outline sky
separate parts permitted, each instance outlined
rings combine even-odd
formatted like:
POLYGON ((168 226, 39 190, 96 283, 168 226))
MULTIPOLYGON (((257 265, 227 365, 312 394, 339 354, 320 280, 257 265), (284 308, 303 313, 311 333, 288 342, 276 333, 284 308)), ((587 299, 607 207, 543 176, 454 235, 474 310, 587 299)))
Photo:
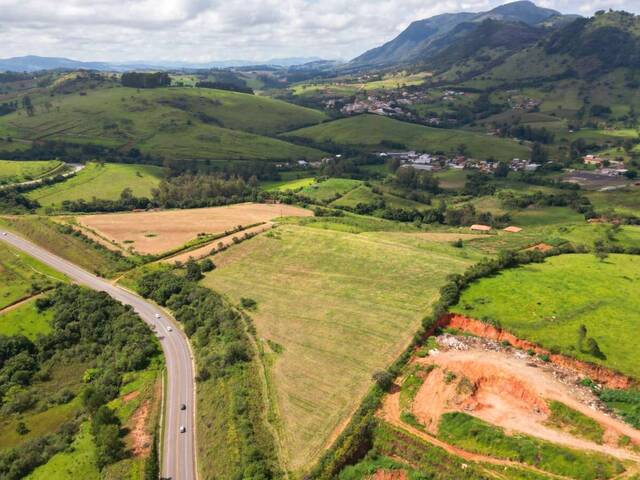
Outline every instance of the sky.
MULTIPOLYGON (((330 59, 350 59, 393 38, 412 21, 447 12, 487 10, 506 2, 497 0, 0 0, 0 58, 28 55, 57 56, 89 61, 172 61, 205 62, 219 60, 241 59, 255 61, 289 57, 318 57, 330 59)), ((536 4, 563 12, 590 15, 600 9, 622 9, 640 14, 640 0, 538 0, 536 4)))

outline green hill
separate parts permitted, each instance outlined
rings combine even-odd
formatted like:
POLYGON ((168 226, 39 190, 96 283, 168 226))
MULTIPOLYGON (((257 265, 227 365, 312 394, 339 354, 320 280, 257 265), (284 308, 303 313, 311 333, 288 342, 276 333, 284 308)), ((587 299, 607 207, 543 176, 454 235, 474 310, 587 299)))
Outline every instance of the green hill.
POLYGON ((376 115, 360 115, 294 131, 284 135, 307 138, 319 143, 331 141, 340 144, 360 147, 364 150, 389 150, 382 142, 391 142, 402 145, 409 149, 434 153, 436 152, 453 153, 461 144, 465 145, 470 156, 483 159, 492 156, 499 160, 510 160, 514 158, 528 158, 529 154, 528 148, 514 141, 462 130, 441 129, 403 122, 376 115))
POLYGON ((87 91, 69 95, 34 97, 35 113, 31 117, 20 111, 0 118, 0 136, 11 136, 17 139, 36 140, 51 139, 77 143, 93 143, 122 148, 137 147, 146 152, 172 158, 242 159, 282 159, 315 158, 322 154, 312 149, 291 145, 279 140, 266 137, 285 131, 322 122, 326 117, 324 113, 273 99, 220 90, 187 88, 165 88, 142 90, 120 87, 113 87, 87 91))
POLYGON ((126 188, 130 188, 135 196, 151 197, 151 190, 159 184, 163 171, 161 167, 145 165, 101 164, 90 163, 86 167, 73 177, 63 182, 41 187, 28 193, 28 197, 33 200, 37 200, 43 207, 60 205, 64 200, 76 200, 83 199, 89 201, 93 198, 104 200, 114 200, 119 198, 122 191, 126 188))

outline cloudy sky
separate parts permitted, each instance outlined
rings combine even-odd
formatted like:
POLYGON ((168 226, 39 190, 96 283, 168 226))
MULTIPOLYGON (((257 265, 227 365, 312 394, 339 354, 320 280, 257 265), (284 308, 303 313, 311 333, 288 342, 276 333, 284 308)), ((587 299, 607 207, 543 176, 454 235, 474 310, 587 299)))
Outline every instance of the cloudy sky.
MULTIPOLYGON (((0 0, 0 58, 25 55, 62 56, 82 60, 121 61, 142 60, 176 60, 193 62, 235 59, 259 60, 296 56, 349 59, 393 37, 405 28, 411 21, 446 12, 486 10, 506 2, 497 0, 0 0)), ((538 5, 557 9, 565 13, 591 14, 598 9, 613 8, 640 13, 640 0, 538 0, 538 5)))

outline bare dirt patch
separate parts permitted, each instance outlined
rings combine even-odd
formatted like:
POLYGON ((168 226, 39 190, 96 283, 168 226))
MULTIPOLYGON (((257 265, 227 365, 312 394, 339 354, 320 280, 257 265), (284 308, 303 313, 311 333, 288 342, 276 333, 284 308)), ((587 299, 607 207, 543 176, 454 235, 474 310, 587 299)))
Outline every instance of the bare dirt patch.
POLYGON ((430 372, 414 398, 411 409, 413 413, 431 434, 436 434, 441 415, 446 412, 461 411, 503 428, 509 434, 518 432, 576 449, 595 451, 624 460, 640 461, 640 454, 618 447, 618 438, 628 436, 634 444, 640 445, 640 431, 609 415, 590 390, 577 385, 581 375, 568 369, 532 358, 526 352, 502 347, 499 343, 480 339, 445 335, 437 338, 441 348, 425 358, 416 360, 417 363, 438 366, 430 372), (596 421, 605 431, 602 444, 576 437, 565 431, 555 429, 547 423, 550 413, 547 403, 552 400, 558 401, 596 421))
POLYGON ((555 248, 551 245, 544 243, 539 243, 537 244, 525 249, 527 251, 534 251, 547 252, 555 248))
POLYGON ((140 395, 140 391, 139 390, 135 390, 127 394, 122 397, 122 401, 126 403, 136 398, 140 395))
POLYGON ((95 231, 98 235, 114 241, 124 248, 132 247, 135 251, 145 254, 160 254, 181 246, 193 239, 200 233, 217 234, 231 230, 240 225, 246 226, 269 221, 281 216, 312 216, 313 212, 298 207, 281 204, 260 204, 247 203, 221 207, 197 209, 143 212, 81 216, 77 218, 79 223, 95 231))
POLYGON ((448 314, 440 319, 440 326, 446 326, 481 337, 507 343, 522 350, 530 350, 538 354, 544 354, 548 355, 552 363, 574 370, 609 388, 620 389, 627 389, 637 385, 635 381, 629 377, 601 366, 585 362, 559 354, 553 354, 532 342, 520 339, 509 332, 472 318, 457 314, 448 314))
POLYGON ((151 437, 146 428, 147 419, 150 411, 150 401, 145 401, 136 411, 131 418, 130 422, 132 426, 129 436, 131 443, 131 451, 134 456, 139 457, 146 457, 149 453, 152 440, 151 437))

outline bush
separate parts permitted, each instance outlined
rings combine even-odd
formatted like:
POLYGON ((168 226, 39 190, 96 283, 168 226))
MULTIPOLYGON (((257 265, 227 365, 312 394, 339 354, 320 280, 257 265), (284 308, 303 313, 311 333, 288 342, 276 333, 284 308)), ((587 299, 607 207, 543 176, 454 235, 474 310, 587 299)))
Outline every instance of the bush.
POLYGON ((387 371, 379 371, 373 374, 372 378, 380 388, 384 391, 389 391, 393 383, 394 379, 394 375, 387 371))
POLYGON ((201 272, 209 272, 215 269, 216 267, 212 260, 208 258, 205 258, 200 264, 200 268, 201 272))
POLYGON ((249 310, 255 310, 257 307, 257 303, 254 299, 243 297, 242 297, 240 301, 242 308, 249 310))

